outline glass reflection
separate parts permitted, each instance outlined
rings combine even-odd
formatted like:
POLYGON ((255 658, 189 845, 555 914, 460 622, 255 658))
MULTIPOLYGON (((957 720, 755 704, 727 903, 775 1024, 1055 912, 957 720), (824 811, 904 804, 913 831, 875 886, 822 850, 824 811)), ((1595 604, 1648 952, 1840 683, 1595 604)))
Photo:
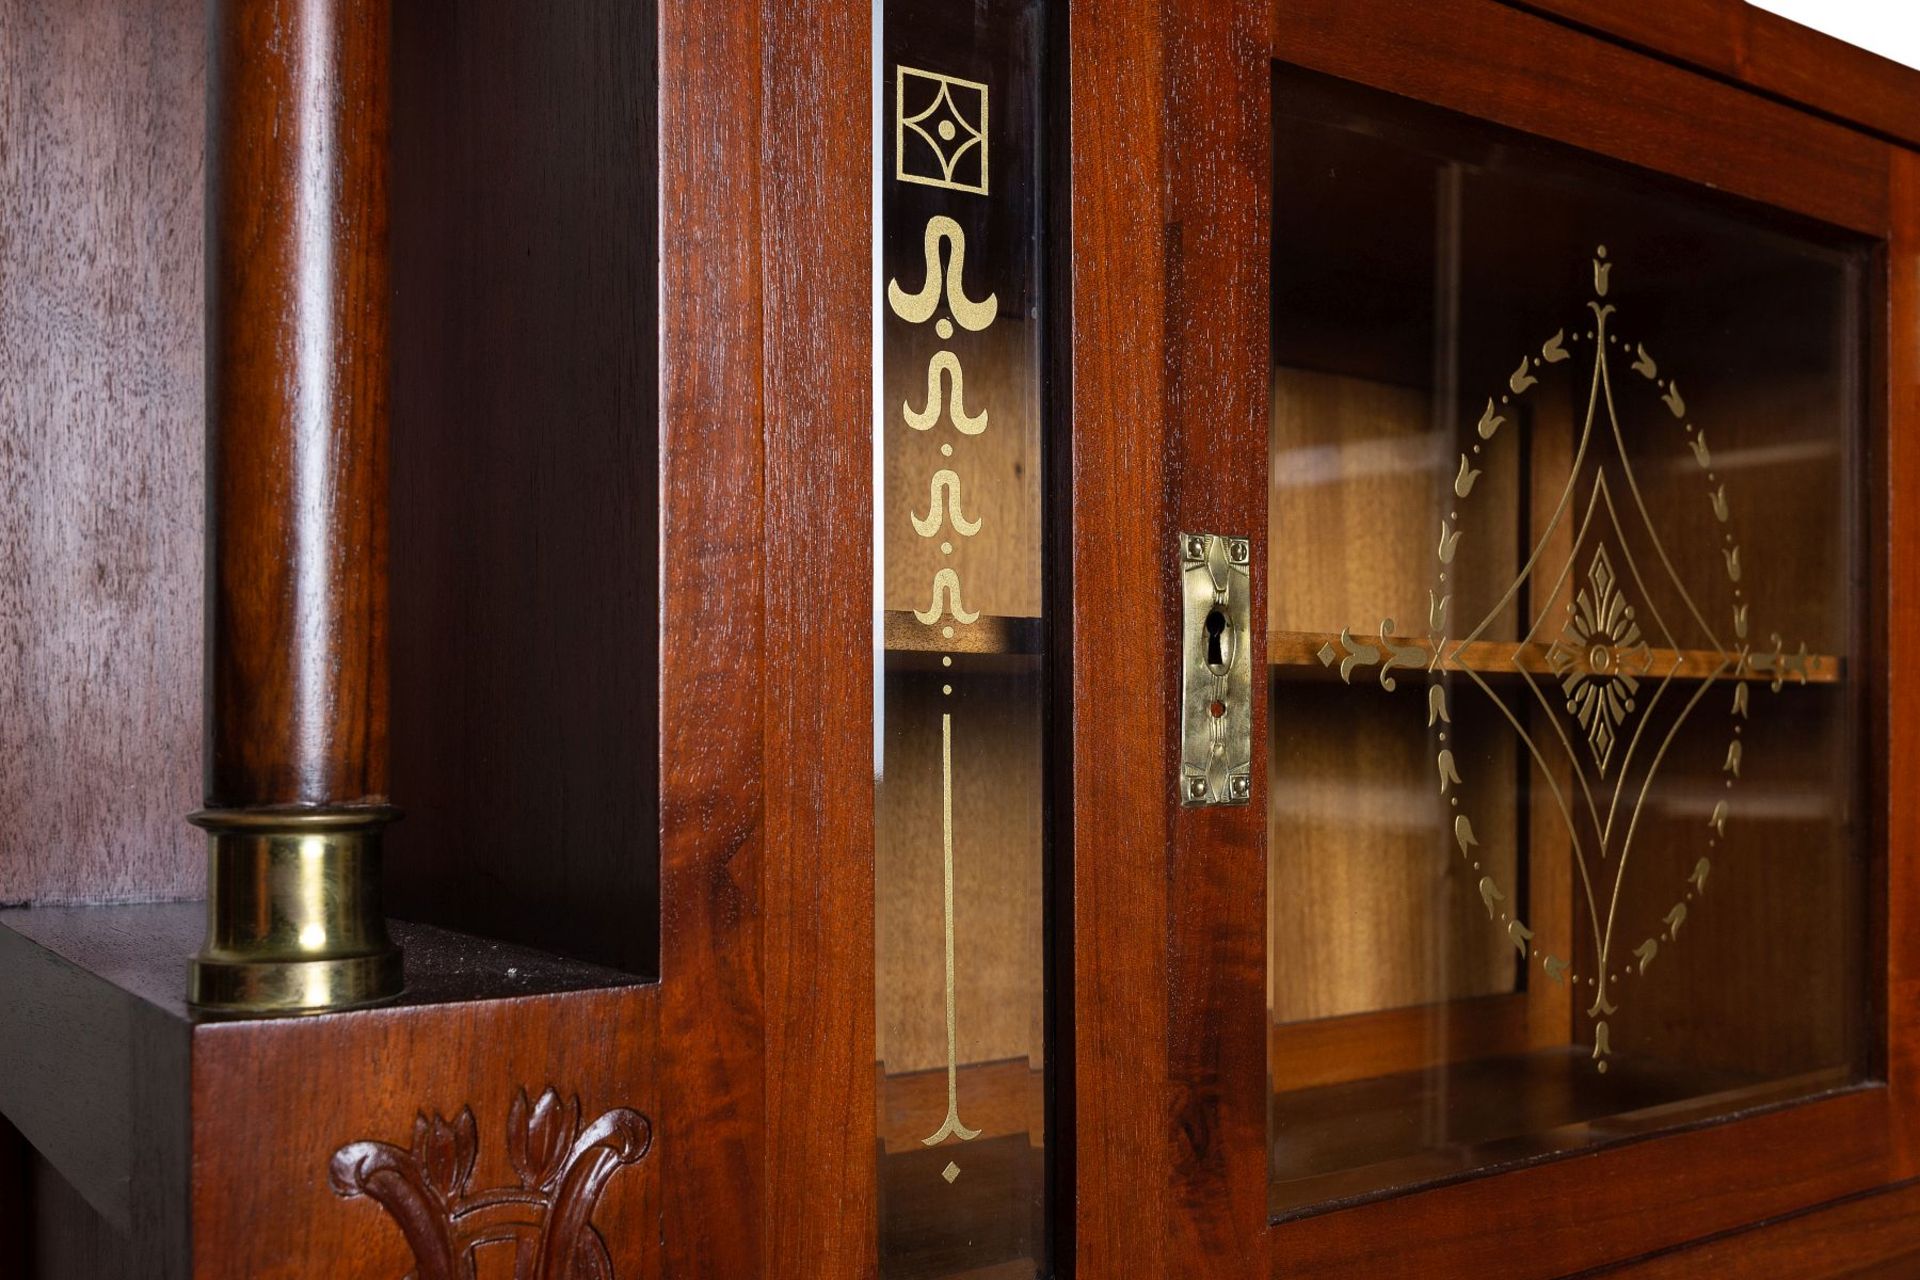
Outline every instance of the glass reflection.
POLYGON ((1858 824, 1860 692, 1852 675, 1864 610, 1858 584, 1862 247, 1464 120, 1289 70, 1276 78, 1270 625, 1270 1031, 1272 1209, 1283 1214, 1848 1083, 1865 1070, 1865 836, 1858 824))
POLYGON ((1044 611, 1042 605, 1041 209, 1038 156, 1041 6, 1033 0, 995 0, 968 6, 888 0, 876 63, 876 631, 879 641, 876 815, 876 1052, 881 1272, 885 1277, 1031 1277, 1046 1274, 1044 958, 1044 611))

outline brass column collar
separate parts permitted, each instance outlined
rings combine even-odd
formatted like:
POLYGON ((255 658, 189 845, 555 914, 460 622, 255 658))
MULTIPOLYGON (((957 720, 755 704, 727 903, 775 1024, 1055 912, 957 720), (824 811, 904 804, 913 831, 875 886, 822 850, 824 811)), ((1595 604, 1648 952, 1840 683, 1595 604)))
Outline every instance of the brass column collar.
POLYGON ((187 820, 209 832, 208 930, 203 947, 190 966, 189 1002, 207 1011, 261 1016, 329 1011, 377 1003, 396 997, 402 990, 401 950, 389 939, 381 906, 381 831, 400 814, 391 806, 223 809, 198 811, 187 820))

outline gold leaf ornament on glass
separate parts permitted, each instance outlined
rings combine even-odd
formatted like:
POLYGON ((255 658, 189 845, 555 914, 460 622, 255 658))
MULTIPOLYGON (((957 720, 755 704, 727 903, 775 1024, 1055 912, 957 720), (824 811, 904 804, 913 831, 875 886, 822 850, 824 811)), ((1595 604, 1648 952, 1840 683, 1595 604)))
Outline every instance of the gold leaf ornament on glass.
MULTIPOLYGON (((1687 916, 1703 899, 1732 815, 1728 800, 1741 776, 1750 682, 1805 680, 1821 659, 1771 638, 1771 653, 1753 654, 1747 641, 1750 575, 1742 560, 1728 488, 1673 377, 1644 342, 1617 334, 1616 305, 1606 301, 1614 265, 1602 245, 1591 261, 1594 293, 1580 322, 1555 328, 1513 365, 1501 366, 1449 486, 1456 502, 1439 523, 1428 634, 1421 650, 1430 686, 1423 712, 1439 789, 1456 845, 1491 927, 1549 980, 1582 988, 1594 1070, 1607 1072, 1623 977, 1655 979, 1673 963, 1687 916), (1501 882, 1475 831, 1473 763, 1449 733, 1467 692, 1483 697, 1520 742, 1547 802, 1565 825, 1571 852, 1576 930, 1586 925, 1592 971, 1546 949, 1524 917, 1526 902, 1501 882), (1521 565, 1484 612, 1456 591, 1476 546, 1497 546, 1497 529, 1476 529, 1473 509, 1496 448, 1521 448, 1530 419, 1523 410, 1551 366, 1564 366, 1584 404, 1565 485, 1546 507, 1546 520, 1521 565), (1725 708, 1724 763, 1711 777, 1720 795, 1708 822, 1690 830, 1699 847, 1683 863, 1690 869, 1650 920, 1625 920, 1622 889, 1633 867, 1642 809, 1683 725, 1725 708), (1616 406, 1626 396, 1642 397, 1657 411, 1634 420, 1655 450, 1671 449, 1711 523, 1668 521, 1670 526, 1713 529, 1725 544, 1679 560, 1642 491, 1616 406), (1519 640, 1503 641, 1493 624, 1517 601, 1526 605, 1519 640), (1697 637, 1705 647, 1683 648, 1660 609, 1661 602, 1697 637), (1485 655, 1509 648, 1505 666, 1485 655)), ((1387 620, 1375 646, 1343 634, 1317 656, 1351 685, 1355 670, 1388 659, 1380 673, 1409 661, 1387 620)))

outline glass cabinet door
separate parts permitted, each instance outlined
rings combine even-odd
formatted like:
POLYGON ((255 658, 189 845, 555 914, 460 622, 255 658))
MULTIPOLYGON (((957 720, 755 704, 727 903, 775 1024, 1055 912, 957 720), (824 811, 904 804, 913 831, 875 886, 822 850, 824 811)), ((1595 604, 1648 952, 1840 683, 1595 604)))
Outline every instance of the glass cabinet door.
POLYGON ((1046 234, 1041 144, 1044 8, 1037 0, 995 0, 972 7, 890 0, 875 6, 874 587, 875 1096, 878 1274, 888 1280, 1028 1280, 1051 1273, 1046 1191, 1048 1150, 1045 919, 1047 902, 1046 629, 1043 546, 1046 412, 1042 381, 1046 234))
POLYGON ((1866 624, 1862 452, 1866 245, 1386 94, 1282 68, 1274 85, 1270 476, 1267 552, 1269 1210, 1279 1218, 1838 1088, 1870 1071, 1867 770, 1860 657, 1866 624))

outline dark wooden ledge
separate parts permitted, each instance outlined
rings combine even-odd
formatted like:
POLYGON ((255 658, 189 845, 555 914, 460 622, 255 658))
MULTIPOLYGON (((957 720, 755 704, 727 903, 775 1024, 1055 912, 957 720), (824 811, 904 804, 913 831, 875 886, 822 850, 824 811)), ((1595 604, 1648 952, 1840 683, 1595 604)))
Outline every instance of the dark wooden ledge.
MULTIPOLYGON (((540 1027, 536 1052, 554 1084, 590 1093, 596 1078, 619 1079, 625 1097, 653 1039, 652 987, 618 971, 427 926, 392 922, 393 935, 407 953, 407 990, 388 1006, 300 1018, 229 1021, 187 1007, 182 975, 206 925, 203 903, 0 910, 0 1113, 16 1128, 155 1278, 193 1275, 189 1222, 204 1219, 209 1200, 225 1200, 235 1221, 262 1201, 290 1196, 327 1231, 332 1213, 354 1230, 368 1225, 327 1195, 316 1195, 337 1142, 371 1138, 405 1142, 414 1107, 498 1109, 502 1102, 419 1090, 407 1077, 474 1091, 474 1075, 493 1075, 504 1063, 473 1064, 476 1042, 507 1042, 540 1027), (290 1182, 260 1175, 275 1160, 302 1172, 290 1182), (288 1143, 290 1118, 316 1141, 288 1143)), ((514 1083, 536 1091, 550 1080, 532 1077, 514 1083)))

